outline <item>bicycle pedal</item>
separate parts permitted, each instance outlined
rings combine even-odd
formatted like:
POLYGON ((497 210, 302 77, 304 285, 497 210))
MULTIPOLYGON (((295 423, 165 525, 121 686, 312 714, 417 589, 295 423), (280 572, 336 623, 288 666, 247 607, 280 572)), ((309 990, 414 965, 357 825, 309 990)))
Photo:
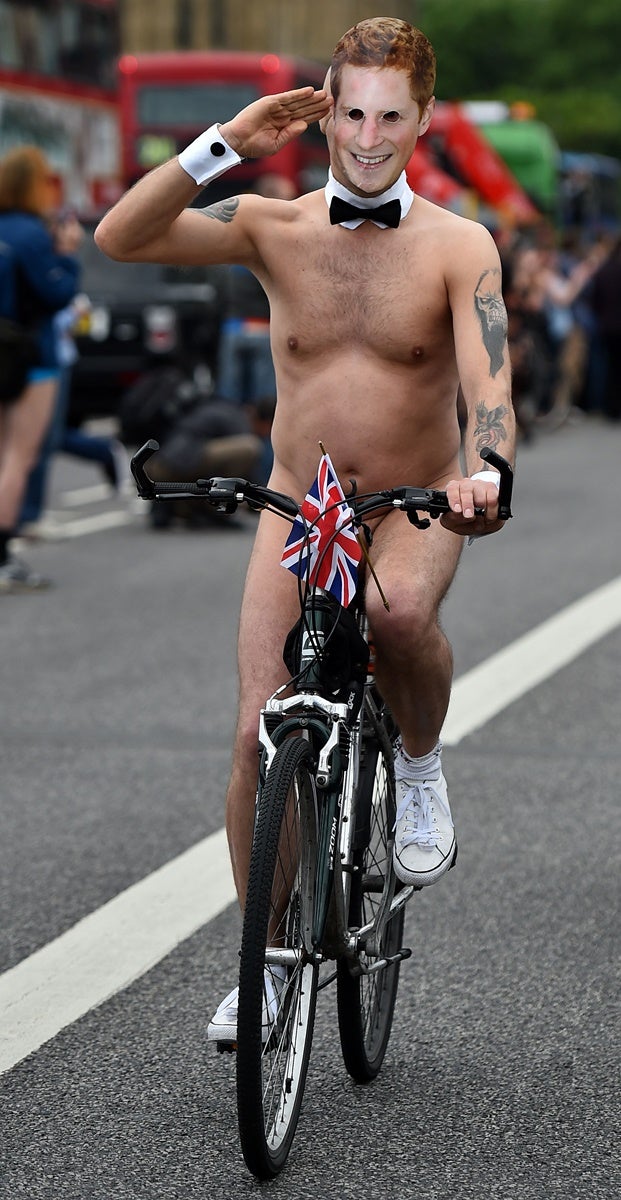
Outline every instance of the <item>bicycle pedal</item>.
POLYGON ((225 1041, 218 1041, 216 1044, 218 1054, 225 1053, 233 1054, 237 1049, 237 1043, 232 1041, 229 1042, 225 1041))
POLYGON ((403 882, 395 877, 395 896, 400 892, 406 888, 412 889, 412 892, 418 892, 423 890, 423 886, 403 882))

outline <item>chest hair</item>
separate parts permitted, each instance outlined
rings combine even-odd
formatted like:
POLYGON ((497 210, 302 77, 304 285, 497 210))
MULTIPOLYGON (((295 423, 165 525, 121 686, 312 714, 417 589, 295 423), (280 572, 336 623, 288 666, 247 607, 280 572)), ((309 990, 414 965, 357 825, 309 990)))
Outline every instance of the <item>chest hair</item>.
POLYGON ((419 316, 426 305, 409 267, 409 257, 382 246, 378 238, 372 244, 343 245, 335 251, 334 247, 317 247, 311 257, 306 259, 303 266, 305 320, 308 328, 318 323, 326 336, 330 332, 335 339, 374 341, 377 337, 411 338, 419 316))

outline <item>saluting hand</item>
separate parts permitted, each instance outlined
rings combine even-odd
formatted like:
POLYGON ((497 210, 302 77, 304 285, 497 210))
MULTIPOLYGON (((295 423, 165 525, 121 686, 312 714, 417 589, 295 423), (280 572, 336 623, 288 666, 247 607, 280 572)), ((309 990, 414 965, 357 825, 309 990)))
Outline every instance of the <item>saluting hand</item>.
POLYGON ((275 95, 263 97, 246 107, 230 121, 220 125, 220 133, 231 148, 244 158, 255 158, 273 155, 305 131, 309 124, 320 120, 329 113, 332 103, 325 90, 316 91, 310 86, 275 95))

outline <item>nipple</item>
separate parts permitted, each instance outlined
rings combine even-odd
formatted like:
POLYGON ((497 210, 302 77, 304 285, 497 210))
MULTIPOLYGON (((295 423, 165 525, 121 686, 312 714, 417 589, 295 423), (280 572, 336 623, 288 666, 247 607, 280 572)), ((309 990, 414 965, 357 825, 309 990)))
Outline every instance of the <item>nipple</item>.
POLYGON ((288 337, 287 343, 289 351, 296 351, 298 347, 298 338, 292 335, 288 337))
POLYGON ((424 354, 424 350, 422 346, 418 345, 412 349, 412 358, 417 359, 422 358, 424 354))

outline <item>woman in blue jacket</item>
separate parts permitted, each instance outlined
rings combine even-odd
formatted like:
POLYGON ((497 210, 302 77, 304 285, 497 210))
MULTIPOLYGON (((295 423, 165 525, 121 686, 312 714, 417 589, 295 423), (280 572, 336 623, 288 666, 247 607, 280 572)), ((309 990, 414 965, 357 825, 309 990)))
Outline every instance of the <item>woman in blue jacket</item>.
POLYGON ((25 146, 10 151, 0 162, 0 316, 25 326, 31 331, 36 345, 36 364, 30 369, 25 387, 19 395, 0 402, 0 593, 37 590, 48 585, 48 581, 11 555, 10 547, 28 475, 35 461, 52 414, 59 375, 53 319, 55 313, 66 306, 76 293, 79 276, 79 264, 75 255, 82 236, 80 224, 74 218, 53 227, 51 223, 54 201, 51 172, 44 155, 37 148, 25 146))

